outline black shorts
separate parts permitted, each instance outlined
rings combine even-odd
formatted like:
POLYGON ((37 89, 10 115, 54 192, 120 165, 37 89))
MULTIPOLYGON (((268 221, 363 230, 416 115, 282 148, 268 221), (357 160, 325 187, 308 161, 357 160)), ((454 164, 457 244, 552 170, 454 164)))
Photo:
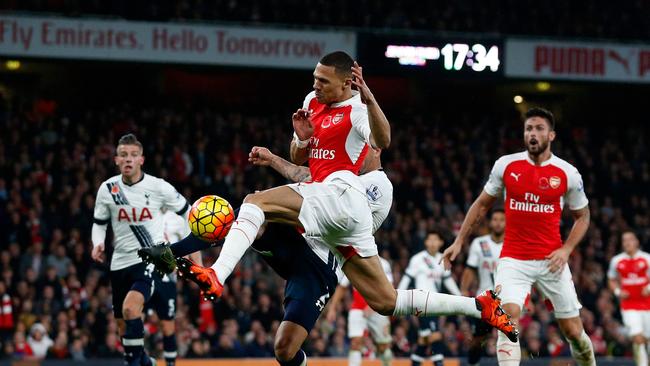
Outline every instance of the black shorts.
POLYGON ((266 262, 282 277, 286 280, 284 305, 285 311, 283 320, 290 321, 300 325, 309 333, 338 285, 338 279, 334 270, 335 264, 334 256, 330 253, 331 259, 329 264, 320 259, 310 248, 301 235, 292 227, 279 224, 269 224, 261 238, 253 244, 253 248, 260 253, 266 262))
POLYGON ((418 335, 420 337, 426 337, 433 333, 440 331, 438 327, 438 318, 435 316, 427 316, 418 318, 419 322, 418 335))
POLYGON ((123 302, 129 291, 136 291, 141 293, 144 297, 145 303, 149 300, 152 294, 153 286, 153 280, 151 274, 152 271, 146 267, 146 264, 141 262, 122 269, 110 272, 110 277, 112 292, 113 311, 115 318, 119 319, 123 318, 122 311, 123 302))
POLYGON ((154 289, 153 294, 147 303, 146 308, 154 310, 161 320, 172 320, 175 318, 176 310, 176 302, 177 294, 176 281, 170 279, 169 275, 163 277, 155 271, 152 276, 154 281, 154 289))

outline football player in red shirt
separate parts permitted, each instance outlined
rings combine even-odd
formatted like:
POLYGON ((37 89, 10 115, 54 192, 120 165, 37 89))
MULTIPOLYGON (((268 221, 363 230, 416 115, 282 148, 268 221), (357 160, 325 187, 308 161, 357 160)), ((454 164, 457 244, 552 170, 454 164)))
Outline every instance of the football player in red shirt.
POLYGON ((623 322, 628 330, 633 342, 633 350, 636 366, 648 366, 648 355, 646 347, 646 343, 650 335, 650 254, 639 249, 639 240, 634 232, 626 231, 621 236, 623 252, 613 257, 610 263, 608 273, 609 287, 619 299, 623 322))
MULTIPOLYGON (((581 177, 577 169, 551 152, 551 144, 556 137, 554 117, 551 112, 541 108, 532 108, 525 114, 524 131, 524 141, 527 151, 503 156, 496 161, 483 191, 470 208, 455 241, 443 254, 443 259, 449 268, 476 226, 501 195, 504 195, 504 208, 506 215, 505 237, 495 277, 495 286, 502 288, 501 295, 504 310, 511 315, 516 324, 524 302, 534 285, 551 303, 561 331, 569 341, 572 355, 579 365, 595 365, 595 357, 590 339, 584 330, 579 314, 580 305, 567 262, 571 253, 583 238, 589 226, 590 214, 581 177), (569 205, 575 223, 563 244, 560 234, 561 212, 564 204, 569 205)), ((519 365, 521 354, 519 343, 514 342, 499 334, 497 345, 497 354, 500 365, 519 365)))

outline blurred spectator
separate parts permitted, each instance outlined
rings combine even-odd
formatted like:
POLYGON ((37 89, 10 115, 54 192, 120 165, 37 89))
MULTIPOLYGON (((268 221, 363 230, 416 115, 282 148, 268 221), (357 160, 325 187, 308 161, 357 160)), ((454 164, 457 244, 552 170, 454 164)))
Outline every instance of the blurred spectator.
MULTIPOLYGON (((36 358, 44 358, 47 354, 48 350, 54 345, 54 343, 47 333, 47 331, 44 325, 40 323, 35 323, 30 329, 30 334, 27 340, 27 342, 33 353, 36 358)), ((64 341, 67 343, 67 336, 64 341)))

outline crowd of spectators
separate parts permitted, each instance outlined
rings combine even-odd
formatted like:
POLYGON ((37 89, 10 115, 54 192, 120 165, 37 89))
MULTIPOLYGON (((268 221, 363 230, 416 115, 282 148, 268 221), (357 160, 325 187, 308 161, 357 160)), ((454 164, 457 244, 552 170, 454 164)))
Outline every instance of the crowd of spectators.
MULTIPOLYGON (((144 144, 145 172, 169 180, 190 201, 208 193, 223 195, 236 207, 247 193, 286 182, 272 170, 247 164, 249 148, 260 144, 286 157, 291 128, 285 116, 271 118, 268 111, 222 112, 205 105, 127 104, 67 110, 43 99, 36 104, 0 114, 0 320, 0 358, 43 358, 83 360, 92 357, 120 357, 122 351, 111 309, 111 295, 106 266, 92 262, 90 237, 95 193, 103 180, 117 173, 112 159, 116 142, 123 133, 134 132, 144 144)), ((391 261, 398 282, 411 255, 422 249, 427 230, 440 230, 449 245, 474 197, 479 193, 495 159, 502 154, 521 150, 521 121, 515 111, 483 111, 442 106, 434 112, 390 114, 394 127, 391 148, 383 152, 384 168, 394 184, 394 204, 390 215, 376 237, 383 255, 391 261)), ((609 259, 620 250, 620 233, 633 228, 647 251, 650 240, 650 211, 646 189, 650 184, 648 128, 640 124, 633 129, 607 131, 577 125, 559 125, 558 140, 552 145, 556 154, 575 164, 582 173, 590 203, 592 223, 586 238, 569 262, 583 307, 581 315, 598 355, 622 355, 631 353, 614 296, 607 288, 605 275, 609 259)), ((229 279, 223 298, 215 303, 200 301, 197 288, 183 281, 178 282, 177 333, 180 357, 192 358, 213 357, 271 357, 273 336, 282 317, 283 281, 250 252, 229 279)), ((568 355, 569 349, 545 305, 535 298, 522 321, 522 346, 534 356, 568 355)), ((320 319, 305 345, 309 356, 343 356, 347 355, 346 316, 349 297, 338 310, 336 322, 320 319)), ((471 327, 462 317, 442 317, 441 322, 447 356, 465 356, 471 327)), ((416 319, 393 319, 394 352, 398 356, 408 356, 417 334, 416 319)), ((150 349, 163 349, 155 314, 148 314, 146 325, 150 349)), ((452 271, 459 281, 466 255, 460 256, 452 271)), ((204 260, 209 264, 219 248, 204 253, 204 260)), ((571 221, 566 214, 561 228, 566 233, 571 221)), ((494 356, 494 338, 485 351, 494 356)), ((372 344, 367 345, 367 355, 372 355, 372 344)))
POLYGON ((333 0, 210 0, 89 0, 0 0, 0 9, 20 11, 57 13, 72 16, 94 16, 126 18, 131 20, 182 21, 223 21, 253 24, 278 24, 284 26, 293 26, 355 27, 362 28, 491 33, 523 35, 633 39, 641 40, 649 37, 650 4, 646 1, 636 0, 617 2, 604 0, 581 2, 555 0, 542 2, 507 0, 495 0, 483 1, 479 4, 468 0, 419 1, 415 0, 361 0, 355 1, 333 0))

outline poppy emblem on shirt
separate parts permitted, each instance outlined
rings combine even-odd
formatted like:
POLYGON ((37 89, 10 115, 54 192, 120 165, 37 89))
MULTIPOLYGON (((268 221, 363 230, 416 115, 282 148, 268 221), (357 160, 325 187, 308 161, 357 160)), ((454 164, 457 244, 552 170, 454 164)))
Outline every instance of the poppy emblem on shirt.
POLYGON ((545 190, 549 188, 549 182, 548 178, 544 177, 541 177, 539 180, 539 188, 543 190, 545 190))
POLYGON ((558 176, 554 176, 549 179, 549 183, 551 187, 551 188, 556 189, 560 186, 561 182, 561 178, 557 177, 558 176))
POLYGON ((322 129, 323 128, 327 128, 330 127, 332 121, 332 117, 330 116, 326 116, 323 120, 321 124, 322 129))
POLYGON ((111 191, 112 194, 116 194, 119 193, 119 188, 117 184, 116 184, 112 186, 111 191))
POLYGON ((342 121, 344 117, 344 113, 337 113, 332 119, 332 124, 336 125, 342 121))

